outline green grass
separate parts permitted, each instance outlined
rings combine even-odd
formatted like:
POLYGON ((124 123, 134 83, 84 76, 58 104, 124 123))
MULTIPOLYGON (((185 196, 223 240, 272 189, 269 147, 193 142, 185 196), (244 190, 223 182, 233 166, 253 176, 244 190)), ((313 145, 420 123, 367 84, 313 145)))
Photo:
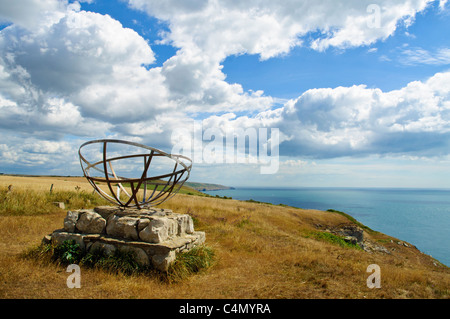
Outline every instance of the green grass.
POLYGON ((214 251, 210 248, 205 246, 199 246, 194 248, 187 252, 184 252, 178 255, 174 263, 169 266, 168 274, 168 278, 172 281, 179 281, 184 279, 195 273, 208 268, 212 265, 215 255, 214 251))
POLYGON ((351 216, 343 212, 332 209, 328 209, 327 212, 330 212, 339 214, 346 217, 348 219, 353 223, 369 232, 375 233, 377 232, 373 230, 367 226, 361 223, 351 216))
POLYGON ((10 190, 6 187, 0 188, 0 215, 20 216, 31 215, 38 215, 55 213, 62 210, 53 204, 53 202, 63 202, 65 205, 65 209, 73 209, 90 208, 102 205, 108 205, 109 203, 97 194, 92 192, 80 191, 60 191, 46 192, 30 190, 10 190))
POLYGON ((347 248, 357 249, 361 250, 361 248, 358 244, 353 244, 344 240, 344 238, 330 233, 318 231, 310 231, 304 236, 307 238, 314 238, 314 239, 323 241, 328 242, 332 244, 338 245, 342 247, 347 248))
POLYGON ((60 264, 65 266, 71 264, 78 264, 85 267, 97 269, 113 273, 121 273, 127 275, 143 275, 152 276, 168 282, 174 282, 183 280, 196 273, 211 266, 213 262, 215 254, 211 248, 204 246, 195 247, 189 251, 178 254, 176 260, 170 265, 167 273, 159 272, 151 266, 143 266, 138 263, 133 252, 116 249, 112 254, 105 254, 103 250, 98 250, 87 252, 82 250, 79 245, 73 240, 68 240, 57 246, 50 244, 42 244, 36 247, 30 249, 23 254, 23 257, 31 259, 60 264))

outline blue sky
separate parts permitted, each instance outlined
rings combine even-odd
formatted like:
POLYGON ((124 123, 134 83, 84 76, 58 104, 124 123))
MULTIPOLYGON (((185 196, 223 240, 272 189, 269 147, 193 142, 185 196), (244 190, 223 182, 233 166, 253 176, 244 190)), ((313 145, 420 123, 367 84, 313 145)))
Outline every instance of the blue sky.
MULTIPOLYGON (((82 142, 106 137, 130 140, 169 151, 181 140, 173 141, 172 136, 177 129, 192 133, 193 122, 202 120, 203 130, 214 129, 224 136, 231 131, 241 129, 259 130, 275 128, 279 130, 279 169, 275 174, 261 175, 259 163, 194 163, 191 180, 239 186, 406 187, 449 188, 450 86, 450 4, 443 0, 314 1, 310 0, 277 2, 267 0, 239 1, 205 0, 122 0, 108 1, 24 0, 19 7, 15 2, 0 0, 0 173, 81 175, 77 151, 82 142)), ((193 145, 188 137, 186 150, 193 145)))

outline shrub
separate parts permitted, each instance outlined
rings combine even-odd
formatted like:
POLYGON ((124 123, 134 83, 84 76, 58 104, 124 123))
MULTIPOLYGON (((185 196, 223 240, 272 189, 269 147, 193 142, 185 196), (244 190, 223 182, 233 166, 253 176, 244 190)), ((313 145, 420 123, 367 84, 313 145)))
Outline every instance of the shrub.
POLYGON ((83 255, 83 252, 79 244, 74 240, 66 240, 60 245, 54 248, 53 254, 53 258, 54 258, 64 264, 72 264, 79 263, 83 255))

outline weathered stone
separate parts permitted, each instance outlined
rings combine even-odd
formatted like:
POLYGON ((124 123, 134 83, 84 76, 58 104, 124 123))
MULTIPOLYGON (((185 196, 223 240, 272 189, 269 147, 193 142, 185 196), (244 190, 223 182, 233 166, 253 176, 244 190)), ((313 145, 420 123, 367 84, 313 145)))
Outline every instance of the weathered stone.
POLYGON ((65 203, 63 202, 52 202, 52 204, 60 208, 61 209, 65 209, 65 203))
POLYGON ((113 236, 127 239, 138 240, 137 224, 140 218, 124 216, 122 217, 115 215, 111 215, 107 222, 106 231, 107 234, 113 236))
POLYGON ((140 218, 138 223, 137 226, 137 231, 140 232, 150 224, 150 219, 148 218, 140 218))
POLYGON ((109 256, 113 255, 116 250, 116 248, 114 245, 108 244, 98 241, 91 245, 90 250, 92 252, 99 250, 103 251, 105 254, 105 255, 109 256))
POLYGON ((194 228, 193 221, 190 215, 185 214, 183 215, 179 215, 177 219, 178 225, 178 235, 181 236, 184 234, 191 234, 194 232, 194 228))
POLYGON ((175 251, 170 251, 168 254, 164 255, 153 255, 152 258, 152 263, 155 268, 163 272, 167 272, 170 264, 175 261, 176 257, 176 255, 175 251))
POLYGON ((135 247, 128 245, 124 245, 119 247, 120 252, 126 252, 124 253, 130 252, 132 253, 134 258, 139 265, 144 266, 148 266, 150 265, 150 261, 148 256, 143 249, 136 247, 135 247))
POLYGON ((94 208, 94 211, 99 214, 106 220, 107 220, 110 215, 121 211, 120 208, 116 207, 108 206, 99 206, 94 208))
POLYGON ((379 244, 369 240, 364 240, 363 244, 362 245, 360 244, 364 251, 371 253, 375 252, 379 252, 389 254, 391 254, 391 252, 383 246, 379 244))
POLYGON ((79 217, 79 211, 68 211, 66 216, 64 220, 64 229, 68 232, 75 232, 75 227, 79 217))
POLYGON ((359 242, 358 241, 356 237, 352 236, 347 236, 343 238, 345 239, 344 240, 349 243, 355 245, 359 242))
POLYGON ((46 245, 51 243, 51 239, 52 239, 51 235, 47 235, 45 236, 44 236, 41 242, 42 244, 46 245))
POLYGON ((364 231, 360 228, 356 226, 352 225, 346 225, 337 231, 336 233, 342 236, 346 237, 351 236, 349 237, 354 237, 358 243, 362 243, 364 239, 363 232, 364 231))
POLYGON ((177 253, 189 250, 205 242, 205 232, 195 232, 192 218, 186 214, 177 214, 170 210, 158 208, 132 209, 121 209, 117 207, 101 206, 91 210, 68 211, 64 221, 64 229, 55 231, 50 235, 43 237, 42 243, 48 243, 52 242, 58 245, 67 240, 75 240, 83 250, 92 251, 101 250, 107 255, 112 255, 117 250, 133 252, 137 262, 141 265, 148 265, 153 264, 155 268, 161 271, 167 271, 169 266, 176 258, 177 253))
POLYGON ((166 241, 170 237, 176 235, 178 231, 178 224, 175 220, 163 217, 158 218, 153 218, 149 223, 139 234, 139 238, 145 242, 154 243, 160 243, 166 241))
POLYGON ((106 226, 106 220, 99 214, 95 212, 91 211, 87 211, 82 213, 81 213, 76 224, 76 229, 77 229, 83 233, 94 234, 102 234, 106 226))
POLYGON ((52 242, 53 242, 57 245, 62 245, 64 241, 71 240, 75 240, 76 243, 79 244, 81 249, 83 250, 85 249, 85 245, 82 234, 63 232, 53 232, 51 236, 52 238, 52 242))

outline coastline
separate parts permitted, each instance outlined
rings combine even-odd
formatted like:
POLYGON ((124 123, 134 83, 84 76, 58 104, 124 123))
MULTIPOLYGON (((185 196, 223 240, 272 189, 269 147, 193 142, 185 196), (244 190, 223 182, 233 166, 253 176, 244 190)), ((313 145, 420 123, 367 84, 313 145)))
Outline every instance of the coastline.
POLYGON ((163 208, 182 214, 188 214, 193 218, 195 229, 206 233, 206 245, 214 250, 216 258, 211 267, 178 284, 162 283, 156 278, 135 276, 126 279, 118 274, 109 274, 99 269, 86 270, 82 268, 82 285, 90 289, 70 290, 65 285, 68 275, 61 266, 23 259, 23 254, 33 246, 40 243, 43 236, 60 227, 68 210, 104 205, 93 201, 99 197, 87 190, 90 185, 81 179, 73 178, 0 178, 1 190, 0 194, 12 199, 24 195, 26 208, 20 211, 2 210, 0 221, 0 272, 2 279, 2 289, 0 297, 9 298, 140 298, 180 298, 309 299, 313 298, 328 299, 340 298, 349 299, 400 299, 427 298, 446 299, 450 297, 450 269, 435 259, 423 253, 401 237, 396 238, 361 225, 360 218, 352 219, 346 214, 334 211, 324 211, 258 203, 213 196, 179 194, 163 204, 163 208), (368 265, 378 264, 382 270, 382 289, 369 289, 366 283, 368 265), (49 197, 49 184, 54 184, 53 195, 66 202, 66 210, 52 205, 53 198, 49 197), (14 185, 8 194, 8 183, 14 185), (82 190, 76 191, 75 186, 80 186, 82 190))
POLYGON ((425 253, 430 255, 450 267, 450 248, 440 243, 450 242, 450 235, 447 230, 450 229, 450 199, 450 190, 446 189, 362 188, 311 187, 293 188, 275 188, 249 187, 247 188, 237 188, 232 191, 225 190, 207 194, 211 196, 229 198, 258 203, 266 203, 274 205, 295 207, 301 209, 315 209, 325 211, 330 209, 344 212, 371 228, 412 243, 425 253))

